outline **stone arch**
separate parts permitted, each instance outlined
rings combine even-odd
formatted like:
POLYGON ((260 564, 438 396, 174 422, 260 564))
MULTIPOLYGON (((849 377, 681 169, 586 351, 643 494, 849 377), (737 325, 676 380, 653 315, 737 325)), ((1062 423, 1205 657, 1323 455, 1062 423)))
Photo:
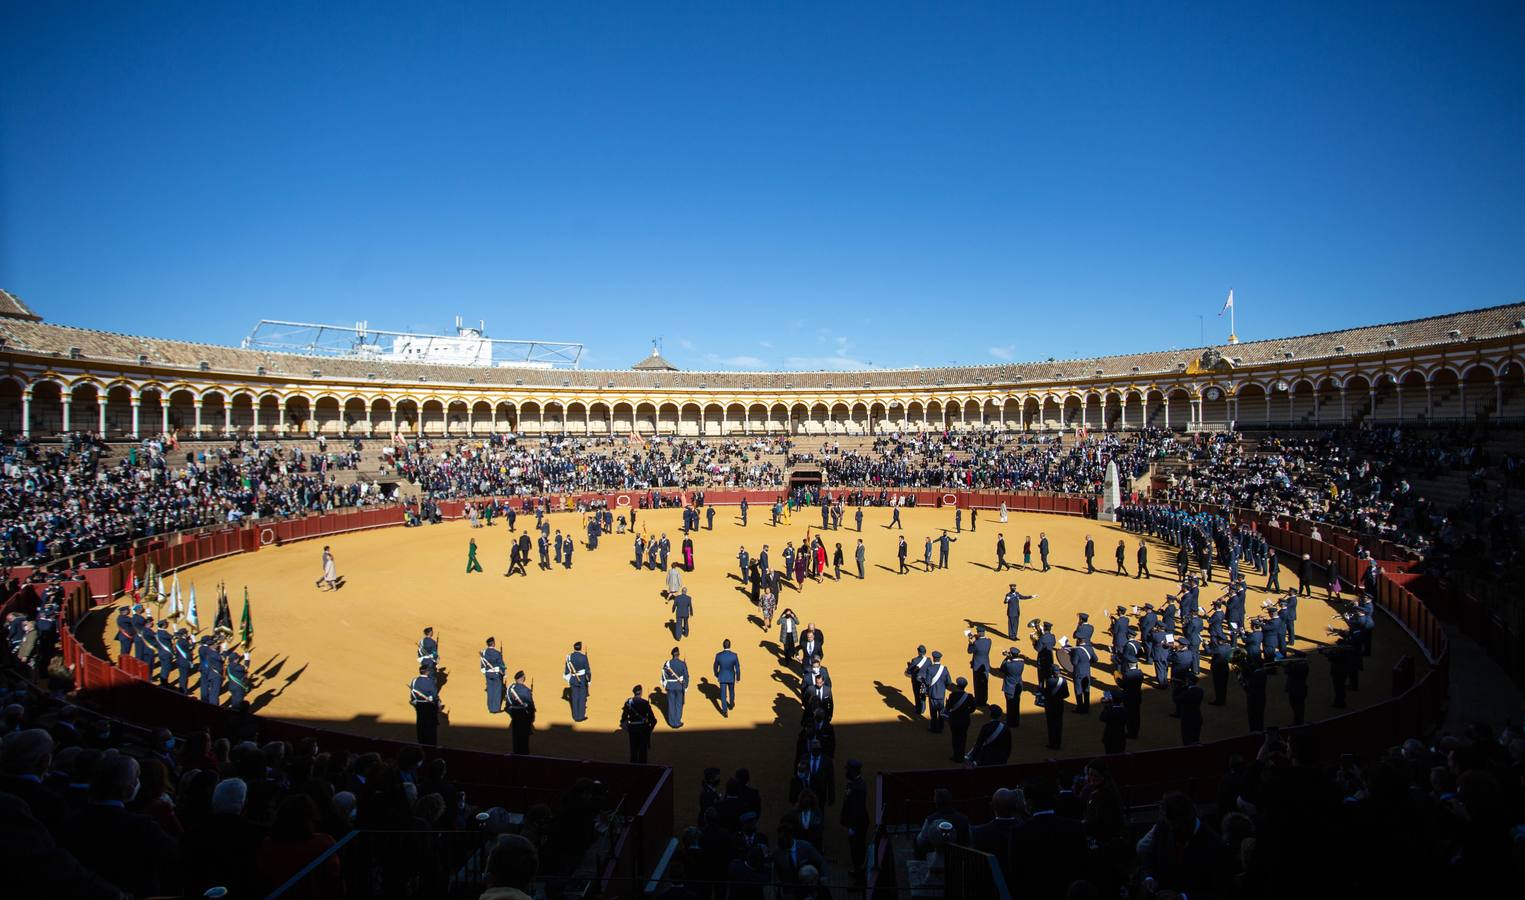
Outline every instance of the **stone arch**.
POLYGON ((771 433, 789 433, 790 409, 786 404, 780 401, 776 401, 770 406, 767 430, 771 433))
POLYGON ((642 401, 635 406, 635 421, 634 426, 637 433, 655 435, 658 431, 658 408, 655 403, 648 401, 642 401))
POLYGON ((701 433, 707 436, 719 436, 724 434, 727 422, 725 406, 715 400, 704 403, 701 413, 701 433))
POLYGON ((284 398, 283 402, 285 429, 288 434, 294 433, 299 434, 309 432, 313 416, 313 408, 312 403, 306 395, 294 394, 284 398))
POLYGON ((733 401, 724 408, 723 434, 735 434, 744 433, 746 429, 747 410, 746 406, 739 402, 733 401))
POLYGON ((678 404, 677 414, 674 424, 674 433, 687 437, 699 437, 703 431, 704 417, 704 409, 699 403, 691 400, 686 400, 678 404))
POLYGON ((541 417, 542 421, 541 432, 545 435, 565 435, 566 419, 565 407, 561 401, 554 399, 548 399, 541 405, 541 417))
POLYGON ((421 431, 424 436, 441 437, 447 435, 447 422, 445 401, 438 397, 431 396, 424 399, 420 406, 420 415, 421 431))
POLYGON ((681 409, 678 403, 670 400, 660 402, 657 406, 657 433, 662 434, 677 434, 679 429, 681 409))
POLYGON ((325 394, 316 399, 313 408, 313 419, 316 424, 316 433, 329 436, 337 436, 343 433, 344 425, 341 408, 338 398, 332 394, 325 394))
POLYGON ((1175 386, 1170 389, 1165 397, 1165 420, 1164 427, 1179 431, 1185 430, 1192 420, 1191 397, 1185 387, 1175 386))
POLYGON ((629 401, 616 401, 612 408, 612 425, 614 433, 625 434, 635 433, 635 405, 629 401))

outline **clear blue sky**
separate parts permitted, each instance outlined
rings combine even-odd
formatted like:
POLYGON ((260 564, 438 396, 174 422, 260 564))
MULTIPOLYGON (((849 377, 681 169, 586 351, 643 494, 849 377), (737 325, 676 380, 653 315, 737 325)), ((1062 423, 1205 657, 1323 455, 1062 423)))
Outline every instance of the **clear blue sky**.
POLYGON ((684 368, 807 368, 997 362, 1197 345, 1202 314, 1211 340, 1228 331, 1217 313, 1228 288, 1235 288, 1242 339, 1440 313, 1525 299, 1525 3, 1161 4, 869 3, 29 3, 0 3, 0 282, 54 323, 233 344, 262 316, 444 331, 455 314, 486 319, 493 337, 585 341, 588 367, 627 367, 661 334, 668 357, 684 368))

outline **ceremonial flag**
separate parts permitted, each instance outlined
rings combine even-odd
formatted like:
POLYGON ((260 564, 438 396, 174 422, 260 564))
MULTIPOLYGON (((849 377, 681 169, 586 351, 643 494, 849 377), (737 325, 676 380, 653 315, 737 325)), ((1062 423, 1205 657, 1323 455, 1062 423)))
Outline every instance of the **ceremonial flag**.
POLYGON ((189 597, 188 606, 186 614, 186 620, 194 630, 199 631, 199 624, 195 585, 191 584, 189 591, 189 597))
POLYGON ((178 573, 174 573, 169 594, 169 609, 168 616, 172 617, 183 614, 184 610, 182 604, 181 588, 178 577, 178 573))
MULTIPOLYGON (((171 599, 165 587, 165 581, 161 573, 157 576, 156 599, 161 604, 166 600, 171 599)), ((173 607, 169 610, 168 615, 173 615, 174 611, 173 607)))
POLYGON ((127 592, 132 598, 135 603, 140 601, 137 585, 135 569, 129 567, 129 576, 127 586, 127 592))
POLYGON ((241 621, 241 636, 242 642, 246 647, 251 643, 253 632, 252 620, 248 590, 246 585, 244 593, 244 603, 241 621))
POLYGON ((1226 312, 1228 312, 1234 308, 1234 303, 1233 290, 1230 289, 1225 303, 1219 314, 1219 318, 1226 312))

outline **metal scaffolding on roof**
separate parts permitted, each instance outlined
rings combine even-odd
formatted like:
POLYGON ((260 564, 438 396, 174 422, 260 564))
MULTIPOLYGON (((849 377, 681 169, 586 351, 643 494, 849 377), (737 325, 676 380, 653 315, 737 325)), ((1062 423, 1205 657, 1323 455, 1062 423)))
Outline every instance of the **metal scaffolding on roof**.
POLYGON ((484 322, 475 327, 466 326, 456 317, 456 335, 435 335, 370 328, 366 322, 358 322, 353 326, 261 319, 241 342, 242 348, 324 357, 497 368, 578 369, 584 344, 571 342, 496 339, 486 336, 484 322))

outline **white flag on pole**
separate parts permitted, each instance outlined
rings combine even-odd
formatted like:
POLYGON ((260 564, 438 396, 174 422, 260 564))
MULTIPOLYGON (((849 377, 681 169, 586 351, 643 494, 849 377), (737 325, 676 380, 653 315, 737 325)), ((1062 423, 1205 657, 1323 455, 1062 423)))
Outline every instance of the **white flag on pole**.
POLYGON ((168 617, 173 617, 183 613, 181 588, 177 573, 175 573, 171 585, 168 617))
POLYGON ((186 614, 186 620, 194 630, 199 630, 199 625, 196 594, 194 583, 189 587, 189 595, 188 606, 186 614))
POLYGON ((1219 314, 1220 318, 1224 313, 1234 309, 1233 289, 1230 289, 1225 303, 1219 314))

